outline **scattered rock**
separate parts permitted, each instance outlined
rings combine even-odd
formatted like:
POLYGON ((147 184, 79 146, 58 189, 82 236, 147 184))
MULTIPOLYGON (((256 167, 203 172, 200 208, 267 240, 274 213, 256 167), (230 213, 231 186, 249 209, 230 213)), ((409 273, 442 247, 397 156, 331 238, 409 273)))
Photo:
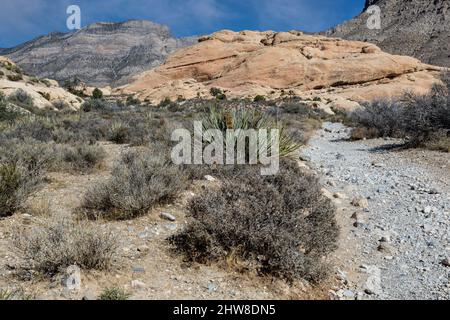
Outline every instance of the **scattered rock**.
POLYGON ((174 222, 176 221, 176 217, 171 214, 165 212, 161 212, 160 217, 163 219, 174 222))
POLYGON ((131 281, 131 284, 132 288, 137 289, 144 289, 146 286, 147 285, 143 282, 139 280, 135 280, 131 281))
POLYGON ((203 178, 206 180, 210 182, 213 182, 217 180, 217 179, 209 175, 207 175, 203 178))
POLYGON ((361 197, 357 197, 352 200, 351 205, 365 209, 366 209, 370 206, 369 205, 367 198, 361 197))
POLYGON ((333 194, 333 197, 337 199, 346 199, 346 195, 345 195, 342 193, 337 192, 333 194))
POLYGON ((366 268, 366 272, 370 275, 369 276, 365 283, 364 288, 365 293, 369 294, 370 295, 379 295, 382 293, 381 278, 381 269, 375 266, 369 266, 366 268))
POLYGON ((450 267, 450 258, 448 258, 444 259, 441 263, 442 265, 446 267, 450 267))
POLYGON ((209 283, 207 287, 208 291, 211 293, 216 292, 218 288, 218 285, 214 283, 209 283))
POLYGON ((392 252, 392 250, 390 246, 384 242, 383 242, 378 246, 377 250, 380 252, 387 254, 391 254, 392 252))

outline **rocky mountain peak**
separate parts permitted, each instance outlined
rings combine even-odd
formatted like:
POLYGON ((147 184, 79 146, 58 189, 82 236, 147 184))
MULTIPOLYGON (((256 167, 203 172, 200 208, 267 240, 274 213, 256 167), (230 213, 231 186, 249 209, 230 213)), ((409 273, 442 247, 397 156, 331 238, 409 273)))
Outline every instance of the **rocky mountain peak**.
POLYGON ((42 36, 13 48, 0 50, 0 55, 5 55, 14 61, 26 72, 40 77, 51 78, 62 83, 75 77, 93 86, 120 85, 128 82, 131 77, 139 73, 161 64, 165 61, 166 56, 182 47, 193 44, 197 41, 196 37, 178 39, 172 36, 171 31, 167 26, 144 20, 132 20, 123 22, 100 22, 89 25, 76 32, 66 33, 57 32, 42 36))
POLYGON ((371 42, 376 44, 389 53, 412 56, 417 58, 427 63, 443 66, 450 67, 450 0, 411 0, 407 1, 391 0, 366 0, 364 12, 355 18, 327 31, 326 35, 334 37, 371 42), (381 7, 381 29, 368 29, 367 24, 368 16, 365 12, 368 7, 375 4, 381 7))

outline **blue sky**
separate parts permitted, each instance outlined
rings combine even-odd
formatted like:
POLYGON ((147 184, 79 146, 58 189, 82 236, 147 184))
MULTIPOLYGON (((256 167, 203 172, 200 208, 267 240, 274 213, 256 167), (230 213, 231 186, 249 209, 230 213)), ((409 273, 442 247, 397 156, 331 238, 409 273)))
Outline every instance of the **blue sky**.
POLYGON ((246 29, 259 30, 272 30, 279 31, 295 29, 306 31, 322 31, 352 17, 361 12, 365 0, 0 0, 0 48, 11 47, 45 34, 56 31, 67 32, 66 21, 67 17, 66 8, 70 5, 75 4, 81 7, 82 26, 99 21, 122 21, 132 19, 146 19, 165 24, 171 28, 174 35, 181 36, 208 34, 221 29, 242 30, 246 29))

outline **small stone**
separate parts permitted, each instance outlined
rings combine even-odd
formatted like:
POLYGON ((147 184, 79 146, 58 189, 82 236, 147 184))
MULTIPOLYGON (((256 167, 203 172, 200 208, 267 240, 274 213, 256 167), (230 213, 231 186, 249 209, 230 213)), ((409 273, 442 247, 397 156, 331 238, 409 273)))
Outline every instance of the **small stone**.
POLYGON ((364 208, 364 209, 369 207, 369 204, 367 198, 359 197, 352 199, 351 205, 355 206, 356 207, 364 208))
POLYGON ((332 198, 333 200, 333 196, 332 193, 328 190, 324 188, 322 188, 321 191, 323 195, 327 198, 331 200, 332 198))
POLYGON ((429 233, 433 231, 433 226, 429 224, 424 224, 422 227, 424 231, 424 232, 429 233))
POLYGON ((389 254, 392 253, 392 250, 390 246, 385 243, 381 243, 378 247, 377 250, 380 252, 389 254))
POLYGON ((214 283, 209 283, 207 287, 209 292, 216 292, 218 288, 218 285, 214 283))
POLYGON ((376 167, 380 168, 384 166, 383 164, 376 161, 373 161, 372 164, 373 167, 376 167))
POLYGON ((163 219, 174 222, 176 221, 176 217, 171 214, 165 212, 161 212, 160 217, 163 219))
POLYGON ((333 194, 333 197, 337 199, 346 199, 346 196, 344 194, 337 192, 333 194))
POLYGON ((209 175, 205 175, 207 176, 204 176, 204 179, 210 182, 212 182, 216 181, 216 178, 213 177, 209 175))
POLYGON ((311 158, 309 156, 305 155, 302 155, 298 158, 302 161, 307 162, 311 162, 311 158))
POLYGON ((429 206, 426 207, 421 211, 425 214, 431 214, 433 211, 433 207, 429 206))
POLYGON ((379 241, 383 243, 389 243, 390 241, 390 237, 388 236, 383 236, 379 241))
POLYGON ((140 246, 137 249, 137 251, 141 253, 145 253, 149 252, 150 248, 148 246, 144 245, 140 246))
POLYGON ((353 291, 349 290, 345 290, 344 292, 343 290, 343 296, 347 298, 355 298, 355 293, 353 291))
POLYGON ((131 284, 132 288, 137 289, 144 289, 146 286, 147 285, 143 282, 139 280, 135 280, 131 281, 131 284))
POLYGON ((448 258, 444 259, 441 263, 442 265, 446 267, 450 267, 450 258, 448 258))

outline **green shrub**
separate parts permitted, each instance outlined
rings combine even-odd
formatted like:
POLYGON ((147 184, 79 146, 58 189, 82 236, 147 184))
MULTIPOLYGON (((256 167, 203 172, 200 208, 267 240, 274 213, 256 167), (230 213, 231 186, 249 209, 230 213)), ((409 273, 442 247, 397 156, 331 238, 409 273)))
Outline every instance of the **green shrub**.
POLYGON ((187 181, 183 173, 179 167, 171 164, 168 159, 164 156, 147 151, 140 152, 131 152, 124 154, 121 160, 113 170, 112 176, 108 181, 99 184, 89 189, 84 198, 83 208, 88 216, 94 218, 99 216, 110 219, 130 219, 147 213, 154 205, 170 201, 182 190, 187 187, 187 181))
POLYGON ((167 97, 159 103, 158 107, 161 108, 166 108, 172 105, 173 103, 170 98, 167 97))
POLYGON ((70 266, 75 265, 87 270, 107 270, 111 268, 116 257, 118 246, 118 241, 116 237, 110 230, 85 222, 76 222, 69 218, 65 217, 51 217, 41 224, 14 234, 13 245, 17 248, 21 262, 20 269, 27 270, 34 270, 45 276, 52 276, 70 266))
POLYGON ((127 300, 129 299, 131 295, 124 290, 120 288, 116 287, 111 287, 109 288, 105 288, 102 292, 99 297, 99 300, 127 300))
POLYGON ((255 95, 254 102, 265 102, 266 100, 266 98, 265 97, 261 95, 257 95, 256 97, 255 95))
POLYGON ((92 98, 98 100, 103 98, 103 93, 100 89, 96 88, 93 90, 92 97, 92 98))
POLYGON ((216 97, 224 93, 223 92, 220 88, 218 88, 212 87, 210 90, 210 94, 214 97, 216 97))
POLYGON ((234 256, 247 263, 249 268, 253 267, 263 274, 269 274, 289 280, 303 278, 312 281, 319 281, 325 277, 327 269, 322 260, 323 256, 337 248, 338 228, 335 218, 335 211, 330 201, 322 195, 317 178, 300 170, 296 163, 284 162, 278 176, 259 176, 258 168, 244 167, 239 175, 223 179, 220 188, 207 189, 191 201, 188 208, 191 217, 185 230, 169 239, 177 251, 182 253, 187 260, 202 263, 224 260, 234 256))
POLYGON ((7 79, 10 81, 14 81, 14 82, 18 81, 23 80, 23 76, 20 74, 14 74, 10 75, 7 75, 7 79))

